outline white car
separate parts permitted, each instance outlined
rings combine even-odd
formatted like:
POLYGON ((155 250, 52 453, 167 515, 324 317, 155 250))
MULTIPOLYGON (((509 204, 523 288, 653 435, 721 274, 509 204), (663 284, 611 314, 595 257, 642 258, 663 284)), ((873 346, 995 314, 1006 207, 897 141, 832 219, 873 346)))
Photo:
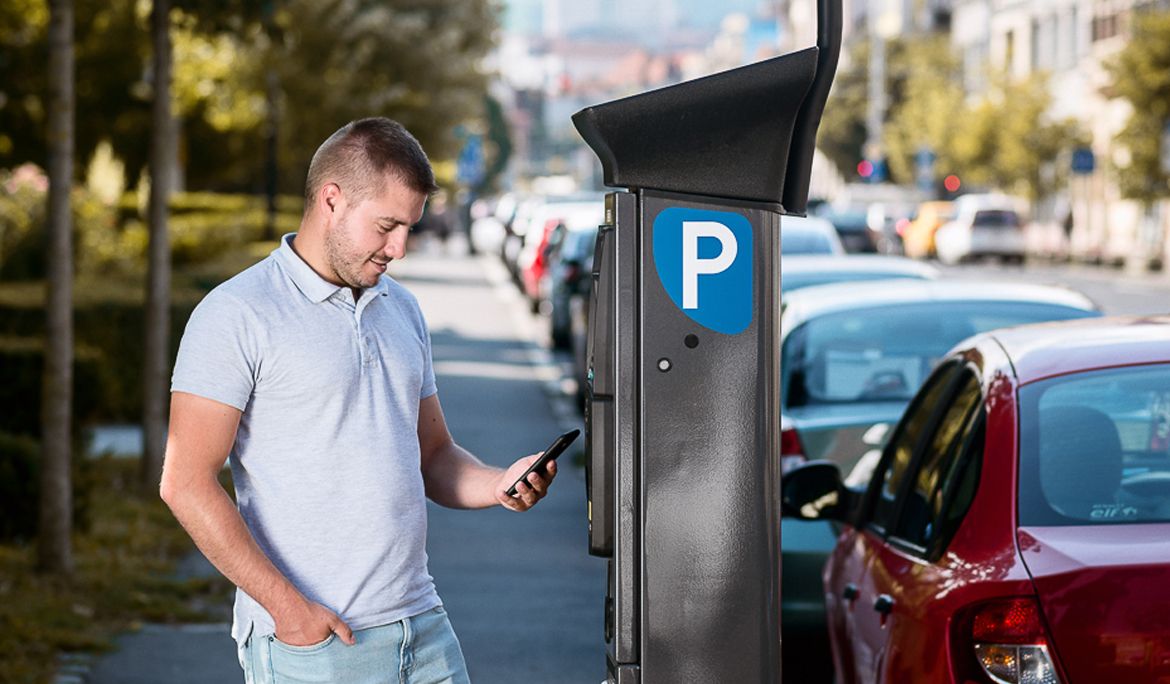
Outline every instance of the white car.
POLYGON ((1020 200, 1003 195, 977 194, 960 196, 955 202, 955 219, 940 227, 935 236, 935 246, 938 257, 944 264, 954 264, 983 257, 995 257, 1015 263, 1023 263, 1026 253, 1026 244, 1020 200))

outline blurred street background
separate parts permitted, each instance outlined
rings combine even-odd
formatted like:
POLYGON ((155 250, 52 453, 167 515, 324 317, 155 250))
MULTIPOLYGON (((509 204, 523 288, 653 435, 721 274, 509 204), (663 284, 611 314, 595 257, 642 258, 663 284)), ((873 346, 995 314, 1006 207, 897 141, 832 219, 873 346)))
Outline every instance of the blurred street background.
MULTIPOLYGON (((430 322, 443 403, 457 440, 499 463, 539 448, 562 429, 579 424, 593 239, 602 214, 601 168, 572 128, 570 116, 582 107, 799 50, 815 43, 816 9, 812 0, 389 0, 377 3, 298 0, 0 0, 0 682, 230 681, 240 675, 224 620, 232 588, 200 559, 157 495, 171 365, 187 316, 208 290, 267 255, 299 223, 305 170, 316 145, 349 119, 381 114, 400 120, 424 144, 443 187, 414 231, 413 254, 390 271, 419 296, 430 322)), ((872 253, 929 264, 944 279, 1050 283, 1082 292, 1107 314, 1166 314, 1170 282, 1170 1, 1028 0, 1007 4, 981 0, 846 0, 843 55, 819 133, 808 219, 785 219, 785 241, 800 230, 822 231, 828 253, 872 253)), ((430 565, 478 682, 597 682, 604 676, 603 563, 586 555, 582 468, 566 461, 557 489, 536 515, 431 511, 430 565)))

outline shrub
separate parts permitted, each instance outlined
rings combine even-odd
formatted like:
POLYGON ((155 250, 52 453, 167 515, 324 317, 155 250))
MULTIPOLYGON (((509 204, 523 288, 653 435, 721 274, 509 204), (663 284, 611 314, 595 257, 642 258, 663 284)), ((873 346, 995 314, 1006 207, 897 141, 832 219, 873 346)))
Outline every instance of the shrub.
MULTIPOLYGON (((42 462, 41 443, 31 437, 0 432, 0 542, 28 543, 35 539, 39 526, 40 480, 42 462)), ((93 465, 86 458, 79 442, 72 451, 72 516, 74 530, 81 532, 88 531, 91 518, 91 499, 94 486, 93 465)))
MULTIPOLYGON (((36 337, 0 337, 0 408, 0 432, 37 439, 41 434, 40 416, 44 362, 43 340, 36 337)), ((114 398, 115 387, 99 352, 86 346, 80 346, 75 353, 73 407, 76 429, 75 440, 80 444, 82 426, 92 425, 114 398)))

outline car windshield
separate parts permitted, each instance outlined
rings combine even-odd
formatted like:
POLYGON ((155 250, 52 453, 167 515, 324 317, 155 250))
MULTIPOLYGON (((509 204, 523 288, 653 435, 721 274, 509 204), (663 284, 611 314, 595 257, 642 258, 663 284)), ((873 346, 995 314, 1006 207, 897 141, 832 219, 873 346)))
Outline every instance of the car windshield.
POLYGON ((838 282, 845 282, 898 279, 926 279, 925 275, 910 273, 859 271, 811 271, 806 273, 790 274, 781 274, 781 292, 788 292, 807 287, 838 282))
POLYGON ((804 254, 831 254, 835 253, 834 245, 829 237, 819 231, 794 227, 793 229, 785 228, 781 230, 781 245, 782 253, 787 255, 804 254))
POLYGON ((1101 370, 1067 375, 1024 386, 1020 392, 1020 447, 1019 512, 1021 525, 1086 525, 1170 521, 1170 364, 1101 370))
POLYGON ((936 363, 949 349, 966 337, 993 329, 1043 321, 1061 320, 1096 315, 1091 312, 1064 306, 1026 302, 933 301, 872 307, 829 314, 811 319, 791 332, 784 341, 782 349, 783 408, 823 404, 842 404, 881 401, 908 402, 936 363))

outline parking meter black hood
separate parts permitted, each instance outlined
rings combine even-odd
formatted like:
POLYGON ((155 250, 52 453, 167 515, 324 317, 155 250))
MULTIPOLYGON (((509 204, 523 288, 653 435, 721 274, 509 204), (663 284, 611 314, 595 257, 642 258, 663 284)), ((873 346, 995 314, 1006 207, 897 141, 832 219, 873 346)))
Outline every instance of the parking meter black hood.
POLYGON ((572 117, 576 128, 601 161, 606 186, 655 190, 778 204, 786 214, 805 214, 817 129, 836 67, 840 46, 840 0, 819 0, 818 46, 713 75, 583 109, 572 117))

